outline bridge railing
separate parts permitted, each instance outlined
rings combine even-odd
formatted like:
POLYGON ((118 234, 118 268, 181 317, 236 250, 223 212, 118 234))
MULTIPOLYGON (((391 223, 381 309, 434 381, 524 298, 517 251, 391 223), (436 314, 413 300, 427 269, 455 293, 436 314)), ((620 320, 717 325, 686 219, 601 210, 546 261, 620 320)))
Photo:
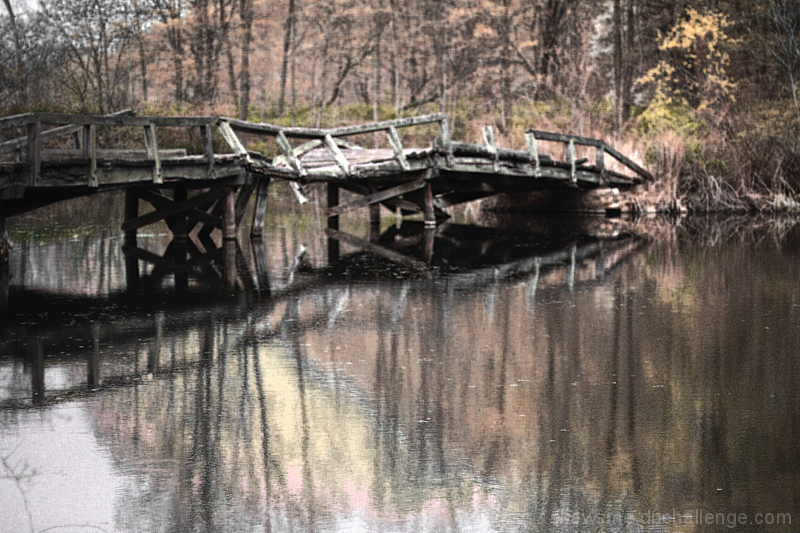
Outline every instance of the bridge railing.
POLYGON ((411 167, 406 157, 399 130, 403 128, 429 124, 439 124, 439 134, 436 142, 452 159, 452 142, 447 118, 441 113, 422 116, 399 119, 361 125, 324 129, 296 127, 285 127, 263 123, 255 123, 224 117, 220 118, 220 130, 227 142, 235 153, 245 154, 246 150, 236 132, 259 135, 266 135, 274 138, 283 155, 273 158, 271 165, 276 166, 288 164, 299 177, 320 173, 305 168, 300 160, 302 156, 315 149, 323 147, 328 151, 339 168, 338 176, 347 176, 351 174, 350 164, 341 149, 361 149, 344 138, 350 136, 384 131, 394 154, 395 160, 404 171, 409 171, 411 167), (293 148, 288 138, 307 139, 305 143, 293 148))
POLYGON ((75 151, 88 161, 87 175, 89 187, 98 187, 98 126, 142 127, 144 135, 144 154, 152 163, 152 181, 156 184, 164 183, 161 168, 161 155, 169 151, 159 150, 157 127, 199 128, 203 144, 203 150, 210 169, 214 167, 214 154, 212 138, 213 126, 218 119, 214 117, 134 117, 132 111, 126 110, 111 115, 97 116, 46 113, 30 113, 0 119, 0 131, 25 128, 27 132, 26 136, 0 142, 0 154, 14 152, 21 161, 23 153, 29 168, 28 186, 35 186, 41 171, 43 156, 43 142, 69 136, 73 137, 75 151), (42 129, 46 125, 56 126, 49 129, 42 129))
POLYGON ((651 173, 606 143, 597 139, 587 138, 578 136, 554 133, 535 130, 527 130, 526 135, 526 141, 532 160, 538 161, 538 141, 546 141, 564 144, 567 162, 570 166, 570 174, 573 182, 577 181, 577 168, 587 160, 578 160, 576 154, 576 146, 596 147, 595 165, 600 172, 603 180, 605 180, 608 170, 605 159, 606 154, 617 160, 622 165, 646 180, 653 181, 654 177, 651 173))

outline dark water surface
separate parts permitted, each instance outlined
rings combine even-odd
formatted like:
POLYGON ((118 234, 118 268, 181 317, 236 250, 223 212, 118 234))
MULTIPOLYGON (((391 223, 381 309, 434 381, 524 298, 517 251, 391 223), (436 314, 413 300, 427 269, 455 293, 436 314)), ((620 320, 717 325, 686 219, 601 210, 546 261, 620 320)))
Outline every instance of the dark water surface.
MULTIPOLYGON (((399 231, 385 225, 381 247, 437 267, 425 273, 341 246, 342 262, 329 267, 319 215, 272 213, 263 247, 240 238, 233 289, 227 288, 224 253, 175 269, 140 252, 138 283, 131 274, 116 221, 49 219, 44 215, 18 221, 0 336, 0 532, 57 531, 800 531, 800 226, 776 222, 743 227, 728 223, 686 222, 676 227, 639 222, 545 220, 493 230, 451 225, 429 234, 407 222, 399 231), (632 229, 649 237, 627 237, 632 229)), ((169 248, 167 232, 141 234, 138 245, 159 256, 169 248)), ((351 231, 368 241, 368 232, 351 220, 351 231)))

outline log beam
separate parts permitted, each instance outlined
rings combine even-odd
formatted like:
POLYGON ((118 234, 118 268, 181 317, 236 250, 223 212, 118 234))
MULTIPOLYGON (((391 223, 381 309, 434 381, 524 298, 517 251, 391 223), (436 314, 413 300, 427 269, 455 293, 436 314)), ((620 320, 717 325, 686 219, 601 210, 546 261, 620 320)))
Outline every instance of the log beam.
POLYGON ((170 209, 160 209, 137 218, 128 219, 123 223, 122 228, 126 232, 146 226, 175 215, 185 213, 199 206, 212 202, 232 193, 232 189, 228 187, 220 187, 209 191, 182 202, 174 204, 170 209))
POLYGON ((265 218, 268 205, 269 189, 272 180, 268 177, 260 177, 259 179, 255 207, 254 206, 253 220, 251 228, 251 237, 255 238, 259 238, 263 235, 265 222, 265 218))
POLYGON ((371 205, 376 204, 395 198, 404 194, 424 188, 427 183, 425 180, 418 180, 372 194, 364 196, 346 204, 338 205, 338 199, 336 205, 327 209, 328 216, 331 217, 371 205))

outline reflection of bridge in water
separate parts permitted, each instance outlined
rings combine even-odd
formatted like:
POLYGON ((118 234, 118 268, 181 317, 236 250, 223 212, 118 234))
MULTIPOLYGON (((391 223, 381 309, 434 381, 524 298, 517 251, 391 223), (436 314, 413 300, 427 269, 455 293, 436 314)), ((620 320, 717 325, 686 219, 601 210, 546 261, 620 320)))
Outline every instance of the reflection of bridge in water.
MULTIPOLYGON (((18 136, 0 143, 0 184, 0 235, 5 235, 5 219, 55 202, 115 190, 126 190, 124 231, 130 244, 135 243, 137 229, 164 220, 178 242, 195 232, 202 247, 211 242, 209 236, 218 229, 225 241, 233 241, 252 195, 257 189, 251 235, 261 236, 271 180, 287 181, 303 203, 305 184, 326 183, 328 228, 336 232, 340 215, 369 206, 372 223, 379 226, 380 204, 401 216, 420 213, 429 227, 448 217, 445 208, 503 193, 515 194, 550 189, 628 188, 653 178, 645 169, 601 140, 530 130, 526 134, 527 150, 512 150, 498 146, 491 126, 484 129, 484 145, 453 142, 446 117, 439 115, 408 118, 373 124, 325 129, 286 127, 240 121, 222 117, 135 117, 125 112, 103 117, 33 113, 0 119, 0 130, 18 136), (400 132, 411 127, 423 128, 417 138, 439 128, 431 147, 407 148, 400 132), (543 153, 539 145, 563 145, 563 159, 543 153), (354 193, 358 198, 340 204, 339 189, 354 193), (247 145, 283 154, 273 157, 247 149, 247 145), (377 148, 366 149, 352 141, 372 139, 377 148), (151 212, 140 213, 141 201, 153 206, 151 212), (385 133, 389 148, 380 148, 380 134, 385 133), (289 139, 305 141, 295 147, 289 139)), ((197 251, 176 246, 171 253, 180 260, 197 251)), ((7 238, 0 243, 0 261, 7 257, 7 238)))
MULTIPOLYGON (((337 513, 327 506, 332 498, 344 510, 360 505, 350 492, 350 468, 366 474, 355 484, 379 485, 381 512, 367 520, 388 520, 412 501, 440 502, 443 491, 456 494, 470 486, 470 501, 495 499, 487 481, 507 470, 493 459, 505 446, 510 457, 528 457, 519 468, 551 473, 554 485, 540 492, 538 501, 515 499, 500 506, 512 515, 527 503, 526 516, 510 520, 548 520, 559 507, 557 448, 536 457, 524 453, 522 434, 536 434, 537 407, 503 395, 540 379, 549 364, 551 377, 565 372, 559 357, 546 358, 540 345, 546 336, 510 341, 516 320, 535 316, 547 337, 559 338, 589 324, 549 318, 537 306, 573 294, 594 292, 634 255, 642 242, 632 238, 570 237, 560 242, 542 242, 546 236, 442 224, 435 242, 450 249, 433 254, 436 266, 447 258, 449 271, 427 269, 424 228, 408 227, 384 233, 381 246, 426 264, 417 271, 397 262, 404 279, 387 280, 385 259, 355 250, 328 267, 311 268, 303 258, 303 248, 287 260, 281 276, 259 275, 257 261, 238 258, 238 276, 254 279, 254 290, 226 291, 205 271, 186 271, 188 283, 165 293, 162 285, 141 280, 137 291, 92 297, 10 288, 1 352, 18 358, 0 363, 0 375, 27 376, 30 386, 4 391, 0 413, 84 397, 105 443, 124 461, 149 476, 148 462, 182 480, 160 514, 192 524, 222 521, 218 499, 224 490, 244 502, 265 500, 267 515, 250 506, 234 520, 288 521, 304 531, 337 513), (488 417, 496 414, 507 419, 501 437, 484 434, 488 417), (465 392, 488 398, 489 409, 476 412, 465 392), (498 322, 498 334, 480 333, 479 323, 498 322), (362 277, 377 279, 381 290, 351 280, 362 277), (464 450, 455 458, 446 458, 443 451, 457 445, 464 450), (444 401, 456 382, 465 390, 444 401), (478 265, 473 262, 482 248, 488 254, 478 265), (319 435, 319 430, 333 425, 339 429, 319 435), (523 314, 512 319, 511 305, 523 314), (189 500, 192 509, 176 510, 189 500), (459 246, 461 235, 474 235, 459 246), (490 266, 488 256, 502 261, 490 266), (327 504, 316 503, 324 493, 327 504)), ((557 387, 544 398, 559 428, 567 421, 557 387)))
POLYGON ((3 353, 17 355, 29 365, 31 387, 26 394, 3 398, 1 405, 25 405, 25 395, 37 404, 46 400, 45 368, 82 363, 85 372, 73 375, 74 384, 57 389, 56 397, 64 398, 103 386, 122 385, 197 364, 197 356, 176 366, 174 360, 166 368, 159 355, 165 351, 162 339, 204 329, 210 315, 218 322, 245 322, 258 324, 262 333, 273 337, 285 331, 289 303, 308 294, 325 303, 308 316, 290 319, 292 331, 313 328, 315 324, 332 324, 349 302, 349 282, 354 277, 385 278, 387 274, 404 277, 403 295, 394 305, 392 314, 402 314, 409 294, 445 293, 443 314, 449 315, 455 293, 512 283, 526 285, 529 301, 534 305, 537 291, 574 290, 599 284, 641 245, 635 238, 597 238, 582 236, 548 243, 546 235, 445 224, 434 230, 408 223, 401 229, 392 227, 381 236, 378 245, 340 232, 337 236, 349 244, 364 245, 363 251, 352 251, 326 267, 311 268, 304 259, 305 248, 301 246, 278 280, 271 280, 264 243, 255 240, 248 261, 238 248, 197 255, 196 261, 171 262, 169 250, 177 244, 172 240, 164 257, 126 254, 127 290, 103 296, 55 294, 46 291, 9 287, 5 301, 5 319, 3 325, 3 353), (231 294, 219 280, 224 278, 243 289, 231 294), (108 355, 138 353, 133 362, 108 355), (151 261, 153 267, 140 274, 139 260, 151 261), (164 288, 165 278, 172 276, 174 288, 164 288), (151 346, 141 346, 141 340, 150 338, 151 346), (235 267, 226 271, 226 261, 235 267))

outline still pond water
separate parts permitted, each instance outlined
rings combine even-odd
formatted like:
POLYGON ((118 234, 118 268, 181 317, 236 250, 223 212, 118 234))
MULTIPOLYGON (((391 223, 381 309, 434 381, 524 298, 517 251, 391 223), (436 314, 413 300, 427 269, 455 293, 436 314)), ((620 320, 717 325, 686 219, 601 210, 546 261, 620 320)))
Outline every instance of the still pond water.
MULTIPOLYGON (((407 221, 400 230, 385 221, 379 250, 436 266, 425 272, 341 244, 340 261, 331 266, 318 210, 274 210, 261 247, 242 237, 226 272, 224 251, 205 261, 201 245, 178 270, 156 256, 173 253, 165 228, 140 234, 138 255, 124 251, 119 225, 120 200, 113 197, 41 212, 16 220, 0 337, 0 532, 75 531, 416 531, 800 531, 800 225, 784 221, 685 221, 677 225, 588 219, 495 221, 495 230, 451 224, 432 234, 407 221)), ((368 242, 370 229, 345 219, 342 228, 368 242)))

